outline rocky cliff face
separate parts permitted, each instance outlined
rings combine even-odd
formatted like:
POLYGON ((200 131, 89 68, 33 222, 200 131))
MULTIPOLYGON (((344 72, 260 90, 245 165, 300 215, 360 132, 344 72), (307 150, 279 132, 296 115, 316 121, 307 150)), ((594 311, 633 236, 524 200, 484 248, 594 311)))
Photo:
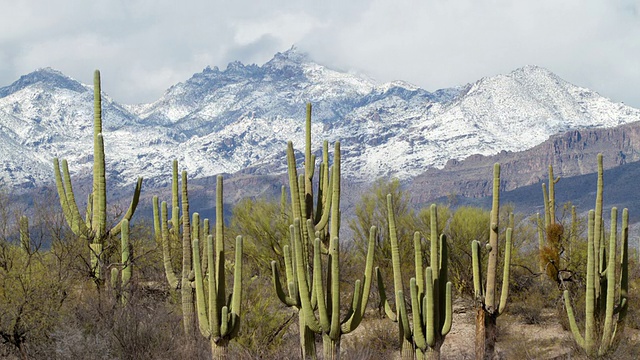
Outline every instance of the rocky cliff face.
POLYGON ((504 151, 494 156, 473 155, 461 161, 450 160, 442 170, 432 169, 414 178, 407 184, 414 196, 414 202, 423 203, 443 196, 452 195, 474 198, 487 196, 491 194, 492 165, 497 162, 501 163, 501 176, 502 190, 506 191, 548 180, 548 166, 553 165, 555 176, 570 177, 597 172, 596 155, 601 152, 604 157, 604 167, 608 169, 640 160, 640 121, 613 128, 573 130, 553 137, 539 145, 521 152, 510 152, 504 151))

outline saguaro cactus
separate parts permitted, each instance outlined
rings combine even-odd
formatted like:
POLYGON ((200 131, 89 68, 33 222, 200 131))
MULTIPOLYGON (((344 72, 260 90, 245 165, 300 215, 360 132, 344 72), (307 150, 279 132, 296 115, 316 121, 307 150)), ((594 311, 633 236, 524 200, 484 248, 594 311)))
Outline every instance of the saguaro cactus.
MULTIPOLYGON (((236 240, 233 290, 230 303, 227 303, 225 280, 224 236, 223 225, 223 181, 222 176, 218 176, 216 194, 216 222, 215 249, 212 235, 208 235, 206 248, 209 273, 207 277, 206 295, 199 250, 199 232, 196 231, 193 241, 193 252, 198 321, 200 331, 203 336, 211 341, 212 359, 227 359, 227 346, 230 340, 237 336, 240 324, 241 314, 242 286, 242 237, 238 236, 236 240)), ((199 228, 199 215, 194 213, 194 229, 199 228)))
POLYGON ((480 244, 477 240, 472 241, 472 260, 474 284, 474 292, 476 300, 476 329, 475 352, 476 359, 491 359, 494 355, 497 332, 496 320, 498 316, 502 314, 506 307, 509 288, 510 266, 512 239, 512 228, 506 228, 506 240, 501 294, 499 304, 496 300, 497 284, 496 272, 497 268, 499 247, 498 241, 499 237, 499 199, 500 177, 500 164, 496 163, 494 167, 493 184, 493 197, 491 213, 489 242, 486 246, 488 257, 486 277, 486 287, 482 287, 480 244))
POLYGON ((138 204, 142 182, 142 178, 138 178, 133 197, 128 210, 121 221, 108 231, 106 210, 107 206, 104 145, 102 133, 102 115, 100 74, 97 69, 94 73, 94 142, 93 187, 87 205, 86 220, 83 220, 77 205, 70 178, 67 161, 62 159, 62 172, 57 158, 53 159, 57 191, 66 221, 75 235, 89 242, 92 273, 98 283, 103 279, 100 269, 103 264, 103 247, 106 240, 111 236, 117 235, 121 230, 123 220, 130 221, 138 204))
MULTIPOLYGON (((287 154, 288 174, 291 204, 291 219, 299 219, 303 255, 303 264, 309 273, 307 277, 310 282, 311 269, 308 259, 312 241, 316 235, 321 239, 325 252, 329 233, 329 219, 332 197, 332 186, 331 175, 334 171, 329 166, 328 141, 323 141, 323 159, 319 166, 318 172, 319 176, 317 196, 314 204, 313 182, 315 159, 311 151, 311 104, 307 104, 305 130, 305 150, 304 173, 298 177, 293 144, 290 140, 287 146, 287 154), (311 220, 311 226, 307 226, 307 220, 311 220)), ((273 284, 278 296, 285 305, 297 308, 299 316, 301 358, 316 359, 315 338, 314 332, 306 326, 304 313, 300 311, 302 307, 298 293, 298 285, 294 275, 296 262, 295 258, 294 233, 291 234, 290 246, 283 246, 283 254, 286 270, 289 295, 285 295, 280 282, 276 261, 272 262, 273 284)), ((286 207, 285 191, 283 186, 281 200, 281 208, 283 212, 286 207)), ((312 291, 311 298, 313 306, 316 306, 315 292, 312 291)))
POLYGON ((161 238, 163 253, 163 261, 166 277, 172 291, 180 290, 183 318, 184 331, 187 338, 195 338, 195 316, 194 289, 193 282, 194 278, 192 254, 192 232, 189 209, 187 171, 182 171, 181 202, 178 195, 178 163, 174 159, 172 177, 172 212, 170 222, 168 218, 167 203, 163 201, 158 212, 158 196, 153 197, 154 230, 156 238, 161 238), (182 270, 180 275, 176 275, 173 268, 170 247, 171 242, 177 242, 180 238, 182 243, 182 270), (182 216, 180 216, 180 205, 182 209, 182 216))
POLYGON ((392 208, 392 195, 387 194, 387 204, 389 216, 389 230, 392 253, 392 263, 394 275, 394 284, 396 308, 395 314, 388 304, 380 271, 376 267, 376 272, 381 299, 384 303, 385 312, 389 318, 398 323, 401 340, 401 351, 403 360, 420 359, 439 359, 441 347, 452 326, 452 297, 451 282, 447 281, 448 275, 448 256, 446 238, 444 234, 438 236, 437 219, 437 209, 434 203, 430 208, 430 266, 425 269, 422 262, 423 256, 420 232, 414 233, 415 269, 415 276, 410 281, 411 307, 413 327, 410 326, 407 308, 405 303, 396 229, 395 215, 392 208))
MULTIPOLYGON (((324 359, 339 359, 341 336, 355 330, 363 318, 370 292, 373 269, 373 247, 375 236, 375 228, 371 228, 371 233, 365 267, 364 284, 360 280, 356 281, 351 306, 345 318, 340 319, 340 296, 339 235, 340 213, 339 205, 340 199, 340 144, 336 141, 331 178, 330 227, 329 231, 324 233, 329 240, 327 252, 328 256, 326 274, 326 294, 324 290, 321 255, 324 251, 321 238, 323 231, 318 229, 313 219, 308 219, 295 218, 294 223, 290 228, 292 235, 291 247, 293 254, 291 257, 289 247, 285 248, 285 265, 287 269, 287 276, 289 296, 284 295, 276 267, 273 262, 274 284, 279 297, 287 304, 299 307, 300 320, 304 321, 304 331, 322 334, 324 359), (308 253, 304 245, 311 242, 313 235, 313 265, 308 266, 308 253)), ((290 173, 290 182, 292 189, 293 207, 300 206, 294 203, 298 188, 295 174, 290 173)), ((305 348, 305 356, 315 357, 315 353, 310 355, 305 348)))
POLYGON ((595 241, 601 237, 598 223, 602 223, 597 214, 602 211, 602 201, 603 178, 602 155, 598 154, 598 180, 596 198, 596 210, 589 211, 588 226, 588 240, 586 286, 585 299, 585 336, 581 334, 575 318, 568 290, 564 290, 564 299, 571 330, 576 342, 585 352, 590 357, 605 356, 614 350, 623 331, 628 307, 628 210, 624 209, 622 215, 621 248, 620 261, 621 261, 619 282, 616 287, 617 212, 617 208, 613 207, 611 213, 609 251, 606 263, 600 260, 606 257, 604 247, 595 241), (620 290, 616 297, 616 288, 620 290))

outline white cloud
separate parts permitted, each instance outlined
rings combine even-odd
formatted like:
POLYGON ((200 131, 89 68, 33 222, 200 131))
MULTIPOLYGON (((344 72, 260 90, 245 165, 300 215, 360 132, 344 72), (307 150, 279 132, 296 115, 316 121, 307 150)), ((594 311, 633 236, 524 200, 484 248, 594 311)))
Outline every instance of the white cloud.
POLYGON ((616 100, 640 107, 640 71, 636 61, 640 56, 640 29, 639 4, 637 0, 526 0, 419 0, 300 1, 270 0, 212 1, 124 0, 114 1, 54 0, 50 1, 24 0, 5 3, 0 16, 0 86, 8 85, 21 75, 41 67, 50 66, 84 82, 90 82, 93 68, 102 69, 106 91, 118 101, 130 103, 155 100, 170 86, 189 77, 209 64, 223 68, 232 60, 262 64, 276 53, 296 44, 319 62, 337 68, 363 72, 382 81, 402 79, 431 90, 471 82, 481 77, 504 73, 527 64, 545 66, 570 82, 591 88, 616 100))

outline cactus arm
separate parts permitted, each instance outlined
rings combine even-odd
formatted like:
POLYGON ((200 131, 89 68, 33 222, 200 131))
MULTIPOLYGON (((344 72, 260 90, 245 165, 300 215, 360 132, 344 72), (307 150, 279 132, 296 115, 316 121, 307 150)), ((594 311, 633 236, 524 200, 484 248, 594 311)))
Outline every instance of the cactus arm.
POLYGON ((422 298, 425 292, 424 285, 425 282, 424 277, 424 271, 422 259, 422 254, 423 256, 421 241, 421 236, 420 232, 415 231, 413 240, 414 244, 414 254, 415 270, 415 274, 417 289, 417 293, 418 299, 422 298))
POLYGON ((306 325, 315 333, 320 333, 322 328, 320 324, 316 318, 311 305, 309 285, 307 281, 307 274, 303 260, 303 255, 301 242, 300 225, 300 218, 295 218, 293 227, 295 242, 295 247, 294 247, 296 263, 296 274, 300 297, 301 305, 301 310, 303 312, 306 325))
POLYGON ((329 337, 332 339, 338 339, 340 335, 340 287, 339 254, 339 240, 337 236, 332 238, 330 245, 330 253, 331 259, 330 263, 331 273, 330 277, 331 281, 330 285, 331 289, 331 325, 329 333, 329 337))
POLYGON ((570 325, 571 331, 576 342, 581 348, 585 348, 585 338, 581 335, 578 327, 569 295, 569 291, 565 290, 563 293, 564 301, 570 325))
POLYGON ((165 274, 171 289, 178 289, 180 285, 177 277, 174 272, 171 262, 171 259, 169 243, 169 234, 167 218, 167 203, 163 201, 161 204, 161 212, 160 216, 161 232, 162 245, 163 259, 163 263, 165 274))
POLYGON ((203 281, 203 277, 201 269, 199 247, 199 238, 194 238, 192 243, 195 280, 196 305, 199 329, 202 335, 208 339, 211 334, 211 329, 207 312, 203 281))
POLYGON ((437 209, 435 204, 430 205, 430 228, 431 232, 430 241, 430 267, 432 274, 432 282, 433 286, 432 290, 433 294, 432 300, 433 306, 433 325, 432 330, 440 326, 440 317, 439 319, 440 311, 439 306, 441 294, 439 283, 439 267, 440 261, 438 247, 439 239, 437 225, 437 209))
MULTIPOLYGON (((435 345, 436 337, 437 319, 435 315, 437 298, 435 296, 434 282, 432 277, 433 271, 429 266, 425 272, 426 278, 426 291, 427 293, 425 301, 426 305, 424 309, 426 319, 425 323, 426 331, 426 344, 431 347, 435 345)), ((414 323, 414 339, 416 332, 416 323, 414 323)), ((415 311, 419 311, 419 307, 413 310, 415 311)), ((419 316, 417 318, 419 322, 419 316)))
POLYGON ((320 245, 320 239, 314 239, 313 265, 314 273, 313 272, 314 291, 316 292, 317 306, 319 317, 319 322, 323 331, 329 331, 331 325, 331 321, 329 317, 327 306, 324 296, 324 288, 322 282, 322 269, 320 245))
POLYGON ((613 338, 614 328, 615 325, 613 320, 615 300, 615 288, 616 284, 615 280, 616 266, 615 268, 616 253, 617 221, 617 208, 613 207, 611 210, 610 237, 609 246, 609 256, 607 264, 606 275, 607 283, 606 304, 603 331, 600 346, 599 354, 602 355, 609 349, 609 346, 613 338))
POLYGON ((226 297, 226 291, 224 271, 224 233, 223 210, 223 179, 221 175, 217 176, 216 195, 216 223, 215 246, 215 272, 218 303, 223 304, 226 297))
POLYGON ((340 327, 340 334, 347 334, 351 332, 356 329, 359 325, 363 317, 362 308, 363 293, 362 284, 359 279, 355 281, 354 290, 352 297, 351 305, 349 310, 345 318, 340 327))
POLYGON ((443 316, 442 311, 444 310, 446 315, 447 292, 448 274, 448 253, 447 238, 445 234, 441 234, 439 238, 439 247, 440 255, 438 268, 434 269, 439 273, 439 278, 437 286, 439 286, 439 291, 438 306, 437 308, 439 313, 438 318, 439 316, 438 328, 442 328, 447 319, 443 316))
MULTIPOLYGON (((389 234, 391 245, 391 252, 395 294, 396 310, 398 317, 400 317, 400 311, 399 309, 400 303, 404 303, 404 298, 399 295, 403 292, 402 275, 400 266, 399 249, 397 237, 397 232, 395 220, 395 215, 393 211, 392 200, 392 194, 387 194, 387 203, 389 227, 389 234)), ((402 321, 399 325, 403 326, 402 321)))
POLYGON ((231 304, 231 316, 230 323, 231 327, 230 334, 234 338, 239 331, 241 315, 242 293, 242 272, 243 264, 242 260, 243 246, 243 240, 242 236, 237 236, 236 239, 235 255, 234 270, 234 282, 232 299, 231 304))
POLYGON ((121 225, 121 264, 122 262, 121 281, 122 301, 124 305, 129 301, 130 297, 130 280, 132 276, 132 265, 130 257, 129 229, 129 221, 125 219, 121 225))
POLYGON ((441 330, 441 335, 446 336, 450 332, 452 325, 452 319, 453 315, 452 306, 452 283, 447 281, 445 289, 445 318, 443 326, 441 330))
POLYGON ((621 274, 619 286, 620 290, 620 295, 619 304, 617 308, 618 316, 617 321, 611 340, 610 345, 613 344, 618 334, 622 332, 624 328, 624 322, 628 309, 628 230, 628 209, 624 207, 622 214, 621 245, 621 274))
POLYGON ((474 292, 474 297, 476 301, 482 300, 484 296, 484 292, 482 291, 481 276, 480 246, 479 241, 473 240, 471 244, 472 246, 472 266, 473 270, 474 292))
MULTIPOLYGON (((365 265, 364 284, 362 288, 362 292, 356 308, 354 305, 354 314, 346 321, 342 327, 342 332, 346 334, 354 330, 359 325, 365 314, 371 289, 373 274, 373 265, 375 245, 375 240, 377 236, 377 227, 371 226, 369 234, 369 240, 365 265)), ((354 292, 354 300, 355 298, 356 290, 354 292)))
POLYGON ((412 334, 409 322, 408 315, 404 298, 404 293, 401 289, 398 293, 400 300, 396 305, 397 311, 398 312, 399 322, 402 326, 402 331, 400 334, 403 338, 409 341, 412 341, 412 334))
POLYGON ((545 229, 551 224, 550 207, 549 198, 549 194, 545 183, 542 183, 543 200, 544 204, 544 229, 545 229))
POLYGON ((304 189, 305 219, 313 219, 313 193, 312 189, 314 168, 315 168, 315 157, 312 156, 311 151, 311 118, 312 108, 311 103, 307 103, 306 110, 305 135, 305 162, 304 189))
POLYGON ((139 201, 141 190, 143 178, 139 177, 135 186, 134 191, 133 197, 129 207, 127 211, 123 217, 118 224, 113 227, 110 231, 110 234, 115 236, 118 235, 124 220, 130 221, 135 211, 139 201))
MULTIPOLYGON (((281 302, 288 306, 296 306, 297 304, 296 300, 291 297, 286 295, 282 287, 280 280, 280 275, 276 261, 271 261, 272 277, 272 281, 274 289, 277 295, 281 302)), ((293 293, 290 289, 289 293, 291 294, 293 293)), ((293 283, 287 283, 288 285, 293 283)))
POLYGON ((427 296, 423 297, 426 304, 423 308, 420 304, 419 290, 417 286, 417 280, 414 278, 410 278, 410 286, 412 310, 413 329, 413 337, 416 346, 424 351, 428 344, 429 333, 428 322, 422 320, 422 314, 427 311, 430 306, 429 293, 432 289, 428 283, 426 285, 427 296), (425 335, 425 326, 426 328, 426 338, 425 335), (421 307, 423 311, 420 311, 421 307))
POLYGON ((498 314, 502 314, 506 307, 509 290, 510 272, 510 266, 512 246, 512 228, 507 228, 506 233, 505 257, 504 260, 502 287, 500 301, 499 305, 498 314))
POLYGON ((375 271, 376 275, 379 294, 380 299, 380 303, 379 307, 384 307, 384 311, 386 315, 391 321, 396 322, 398 321, 398 317, 396 315, 393 311, 387 299, 384 284, 383 278, 379 267, 375 267, 375 271))
POLYGON ((66 220, 75 235, 83 237, 88 237, 90 233, 87 223, 84 222, 77 206, 71 182, 67 161, 63 159, 62 162, 62 176, 60 175, 60 171, 57 165, 57 159, 54 159, 54 167, 57 187, 60 200, 66 220))

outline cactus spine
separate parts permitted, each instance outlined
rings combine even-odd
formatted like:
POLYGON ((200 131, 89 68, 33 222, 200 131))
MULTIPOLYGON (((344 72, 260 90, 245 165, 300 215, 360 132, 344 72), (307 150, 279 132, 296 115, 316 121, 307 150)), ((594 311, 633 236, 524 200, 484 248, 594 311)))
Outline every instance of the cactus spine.
POLYGON ((401 340, 402 359, 440 359, 440 349, 452 326, 452 297, 451 282, 447 281, 448 259, 446 236, 443 234, 439 236, 437 226, 437 209, 435 203, 430 206, 430 266, 423 270, 423 254, 421 242, 421 236, 419 232, 414 232, 415 276, 410 281, 410 288, 413 330, 410 325, 404 297, 396 228, 395 216, 392 205, 392 194, 387 194, 387 205, 389 217, 389 230, 392 253, 392 261, 396 307, 396 314, 388 304, 380 271, 376 268, 381 300, 384 301, 385 312, 389 318, 398 323, 401 340))
POLYGON ((105 157, 102 129, 102 115, 100 73, 97 69, 94 73, 94 145, 93 184, 86 211, 86 220, 83 220, 77 205, 72 187, 67 161, 62 159, 62 172, 57 158, 53 159, 57 191, 66 221, 75 235, 89 242, 92 273, 98 284, 102 279, 101 268, 104 262, 103 255, 103 245, 109 237, 117 235, 121 230, 123 220, 130 221, 138 204, 142 182, 142 178, 138 178, 133 197, 128 210, 121 221, 107 232, 106 197, 105 157))
POLYGON ((494 167, 493 184, 493 197, 491 213, 489 243, 485 246, 489 253, 486 278, 486 287, 482 288, 482 283, 480 251, 480 244, 477 240, 472 241, 472 260, 474 284, 474 290, 477 306, 475 352, 476 359, 491 359, 494 354, 497 331, 496 321, 498 316, 502 314, 506 307, 509 288, 510 266, 512 239, 512 228, 507 228, 506 235, 505 253, 500 302, 496 303, 497 278, 496 274, 499 249, 498 245, 499 231, 499 199, 500 177, 500 164, 496 163, 494 167))
POLYGON ((584 336, 580 333, 571 303, 569 293, 566 289, 563 294, 572 333, 576 342, 585 352, 590 357, 604 356, 615 350, 619 338, 623 331, 628 305, 628 210, 624 209, 622 215, 621 248, 620 260, 621 259, 618 300, 616 302, 616 272, 617 226, 617 208, 613 207, 611 211, 611 217, 608 258, 605 264, 603 260, 606 255, 604 249, 601 245, 605 241, 600 241, 602 221, 597 215, 602 213, 603 201, 603 176, 602 155, 598 153, 598 179, 596 197, 596 210, 589 211, 588 224, 588 240, 586 286, 585 299, 585 331, 584 336))
MULTIPOLYGON (((240 324, 242 292, 242 237, 238 236, 236 240, 233 290, 230 303, 227 303, 225 280, 225 272, 223 214, 223 177, 218 175, 216 193, 216 222, 215 249, 212 235, 208 235, 206 248, 208 267, 206 294, 202 266, 200 262, 199 230, 194 230, 193 245, 193 253, 197 307, 199 330, 204 337, 210 340, 212 352, 212 359, 227 359, 227 347, 230 340, 237 336, 240 324)), ((194 212, 194 229, 199 229, 199 215, 194 212)))

